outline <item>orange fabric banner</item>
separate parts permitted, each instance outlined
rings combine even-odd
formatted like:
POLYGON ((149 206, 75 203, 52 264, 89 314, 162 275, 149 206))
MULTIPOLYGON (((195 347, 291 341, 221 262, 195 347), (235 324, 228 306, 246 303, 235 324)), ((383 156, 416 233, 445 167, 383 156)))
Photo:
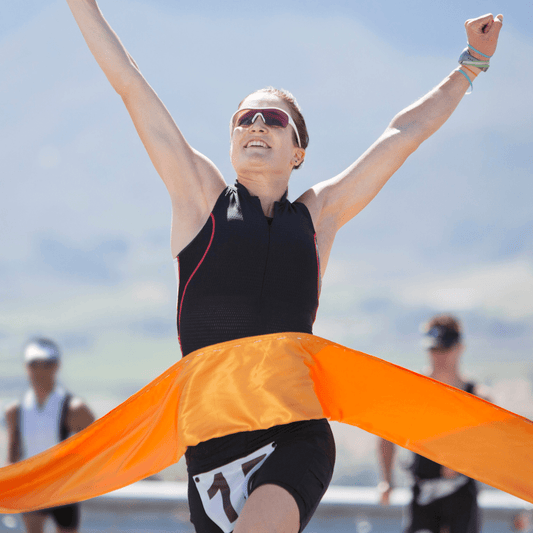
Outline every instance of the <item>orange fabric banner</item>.
POLYGON ((208 439, 237 432, 268 428, 274 425, 323 417, 357 426, 467 475, 533 503, 533 422, 467 393, 374 357, 312 335, 285 333, 247 338, 211 346, 190 354, 112 411, 75 436, 32 458, 0 469, 0 512, 21 512, 88 499, 119 488, 153 474, 176 462, 189 446, 208 439))

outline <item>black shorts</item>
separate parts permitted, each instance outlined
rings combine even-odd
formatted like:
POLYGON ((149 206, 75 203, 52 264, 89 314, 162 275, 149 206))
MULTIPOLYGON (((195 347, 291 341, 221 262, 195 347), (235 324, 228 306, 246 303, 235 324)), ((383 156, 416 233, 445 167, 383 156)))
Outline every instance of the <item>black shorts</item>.
POLYGON ((440 533, 441 527, 447 526, 449 533, 477 533, 481 530, 479 512, 477 501, 477 490, 475 481, 471 480, 454 493, 434 501, 426 505, 420 505, 416 503, 418 487, 415 483, 413 499, 409 507, 409 517, 410 523, 404 533, 430 532, 435 533, 440 533))
MULTIPOLYGON (((326 420, 316 420, 276 427, 288 429, 277 431, 277 436, 273 439, 271 451, 261 452, 269 446, 257 450, 249 450, 239 455, 248 464, 253 464, 263 457, 263 461, 245 481, 245 485, 242 489, 245 498, 261 485, 272 484, 282 487, 292 495, 298 505, 300 516, 300 531, 302 531, 311 519, 331 480, 335 459, 335 446, 332 432, 326 420), (260 457, 248 461, 253 452, 260 457)), ((191 521, 198 533, 220 533, 225 531, 212 520, 206 511, 198 489, 201 473, 196 471, 193 464, 189 463, 189 488, 188 492, 191 521)), ((224 477, 215 467, 208 474, 214 481, 209 498, 219 490, 222 492, 220 500, 230 524, 234 526, 238 515, 231 505, 235 495, 231 493, 224 477), (219 484, 215 485, 218 476, 219 484)), ((223 472, 229 461, 225 461, 219 465, 223 472)))
POLYGON ((74 530, 78 529, 80 521, 80 506, 77 502, 73 504, 39 510, 27 514, 43 514, 51 517, 55 521, 56 525, 64 529, 70 529, 74 530))

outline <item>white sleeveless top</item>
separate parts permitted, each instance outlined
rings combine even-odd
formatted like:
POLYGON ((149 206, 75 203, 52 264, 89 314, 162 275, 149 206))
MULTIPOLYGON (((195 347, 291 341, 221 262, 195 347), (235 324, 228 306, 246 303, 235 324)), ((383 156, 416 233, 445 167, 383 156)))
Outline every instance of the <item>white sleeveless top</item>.
POLYGON ((22 460, 33 456, 55 445, 60 442, 60 430, 61 416, 63 405, 67 395, 66 391, 62 387, 56 386, 47 399, 43 406, 39 406, 35 394, 33 390, 28 390, 23 399, 20 408, 20 426, 21 446, 22 460))

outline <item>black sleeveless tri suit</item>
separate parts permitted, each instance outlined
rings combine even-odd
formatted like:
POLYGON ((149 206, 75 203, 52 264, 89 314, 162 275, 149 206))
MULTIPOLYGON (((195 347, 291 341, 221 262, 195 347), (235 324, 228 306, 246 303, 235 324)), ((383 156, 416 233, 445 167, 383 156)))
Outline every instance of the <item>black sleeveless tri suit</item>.
MULTIPOLYGON (((441 475, 441 465, 421 455, 415 454, 411 469, 414 478, 413 497, 409 507, 408 524, 404 533, 416 533, 422 531, 433 533, 440 533, 442 527, 446 528, 451 533, 479 533, 481 525, 477 500, 477 486, 475 480, 461 475, 453 480, 445 480, 441 475), (446 493, 436 494, 432 496, 427 491, 424 499, 424 484, 427 488, 428 482, 447 483, 451 486, 446 493), (456 488, 452 487, 455 481, 462 483, 456 488)), ((473 394, 475 387, 474 383, 466 383, 465 391, 473 394)))
MULTIPOLYGON (((245 337, 283 332, 311 333, 317 310, 320 287, 320 268, 314 228, 309 212, 304 204, 288 202, 286 193, 274 206, 272 219, 264 216, 259 198, 252 196, 243 185, 237 183, 222 192, 203 228, 175 259, 179 286, 177 308, 177 328, 183 356, 209 345, 245 337)), ((257 431, 243 432, 206 441, 188 449, 186 454, 189 476, 189 499, 192 521, 198 531, 218 533, 222 531, 204 511, 195 483, 199 474, 216 469, 274 442, 275 450, 249 482, 250 491, 264 484, 271 483, 282 486, 292 494, 299 506, 302 530, 310 519, 330 481, 335 457, 334 443, 328 422, 324 419, 299 422, 257 431)))
POLYGON ((228 187, 220 196, 207 222, 197 236, 178 256, 179 284, 177 323, 183 355, 209 345, 244 337, 289 331, 311 333, 318 305, 319 270, 314 228, 307 208, 301 203, 290 203, 285 196, 274 205, 274 215, 272 219, 264 217, 259 198, 251 196, 245 187, 237 183, 235 187, 228 187))

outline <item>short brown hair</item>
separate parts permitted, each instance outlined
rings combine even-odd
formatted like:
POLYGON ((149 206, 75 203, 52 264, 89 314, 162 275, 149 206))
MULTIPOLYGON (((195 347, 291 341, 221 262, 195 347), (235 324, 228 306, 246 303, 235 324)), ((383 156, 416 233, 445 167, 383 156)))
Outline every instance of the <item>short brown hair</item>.
MULTIPOLYGON (((284 101, 289 107, 291 116, 295 123, 298 131, 298 135, 300 136, 301 148, 306 149, 309 143, 309 137, 305 121, 300 107, 292 93, 284 89, 279 89, 269 86, 252 92, 239 103, 238 108, 240 108, 246 98, 251 95, 262 92, 275 95, 284 101)), ((293 136, 293 141, 296 145, 298 144, 296 134, 295 132, 293 136)), ((298 169, 303 164, 303 160, 299 165, 295 166, 294 169, 298 169)))
POLYGON ((444 327, 455 332, 460 336, 462 332, 462 328, 460 322, 457 318, 452 315, 448 314, 439 314, 430 319, 427 324, 427 329, 429 330, 436 326, 444 327))
POLYGON ((461 326, 459 320, 452 315, 444 314, 433 316, 427 323, 423 324, 421 329, 424 336, 422 343, 424 347, 430 350, 447 350, 461 342, 461 326))

